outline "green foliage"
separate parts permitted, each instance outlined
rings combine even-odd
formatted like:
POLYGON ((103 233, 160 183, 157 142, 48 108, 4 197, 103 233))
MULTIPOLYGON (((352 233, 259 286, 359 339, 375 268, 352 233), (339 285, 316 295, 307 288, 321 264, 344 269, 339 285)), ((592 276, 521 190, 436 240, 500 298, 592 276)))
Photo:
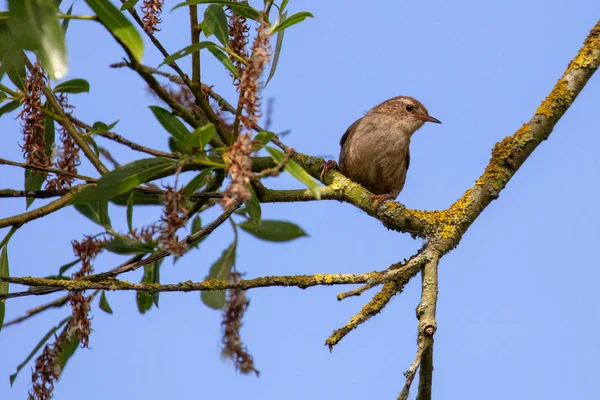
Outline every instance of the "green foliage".
POLYGON ((145 243, 133 238, 125 237, 116 237, 108 243, 105 247, 108 251, 118 254, 124 255, 133 254, 140 254, 144 255, 154 251, 154 244, 145 243))
MULTIPOLYGON (((136 294, 136 299, 139 313, 143 314, 151 308, 153 304, 158 308, 159 297, 159 293, 150 294, 139 290, 136 294)), ((163 260, 159 260, 144 266, 144 273, 141 282, 144 283, 153 283, 160 284, 160 266, 163 260)))
POLYGON ((237 14, 241 16, 249 19, 256 20, 260 16, 260 12, 249 5, 245 2, 224 1, 210 0, 190 0, 178 4, 172 8, 172 11, 179 8, 184 7, 188 7, 189 5, 206 4, 214 4, 231 7, 237 14))
POLYGON ((208 6, 204 14, 204 23, 209 32, 215 36, 223 46, 228 46, 229 42, 229 37, 228 24, 227 17, 223 9, 224 7, 214 4, 208 6))
POLYGON ((102 24, 127 48, 133 58, 138 62, 142 61, 144 51, 142 39, 138 32, 124 15, 108 0, 86 0, 87 3, 97 15, 102 24))
POLYGON ((74 207, 75 209, 88 218, 99 225, 105 227, 111 227, 111 223, 110 218, 108 212, 108 200, 99 201, 91 202, 83 204, 75 204, 74 207))
MULTIPOLYGON (((1 248, 0 257, 0 277, 9 277, 9 266, 7 248, 7 243, 1 248)), ((0 299, 0 330, 1 332, 4 321, 5 313, 5 307, 6 299, 0 299)), ((0 294, 7 294, 9 289, 9 284, 6 282, 0 282, 0 294)))
POLYGON ((101 293, 101 295, 99 303, 99 307, 100 309, 108 314, 113 314, 113 311, 110 305, 107 300, 105 291, 103 290, 101 293))
POLYGON ((54 88, 54 93, 71 93, 73 94, 78 93, 89 92, 90 88, 89 84, 86 80, 82 79, 73 79, 61 83, 54 88))
MULTIPOLYGON (((306 185, 311 191, 317 199, 320 199, 320 184, 315 180, 297 163, 291 159, 285 164, 284 170, 298 180, 306 185)), ((280 150, 276 149, 272 147, 266 147, 266 149, 275 162, 279 163, 283 161, 286 155, 280 150)))
POLYGON ((52 78, 59 79, 66 75, 68 69, 64 33, 60 25, 56 12, 56 7, 53 0, 8 0, 9 12, 8 24, 14 40, 18 40, 16 45, 25 50, 31 50, 40 55, 44 66, 52 78))
MULTIPOLYGON (((209 273, 205 278, 208 279, 229 280, 234 263, 235 264, 237 240, 234 240, 232 244, 225 250, 223 252, 221 256, 211 267, 209 273)), ((202 301, 208 306, 214 309, 221 309, 225 306, 226 298, 226 290, 216 290, 214 291, 203 291, 201 294, 202 301)))
POLYGON ((271 34, 279 32, 284 30, 303 21, 308 17, 313 18, 315 17, 309 12, 299 12, 283 20, 271 30, 271 34))
POLYGON ((251 220, 238 224, 239 227, 258 238, 263 240, 275 242, 284 242, 293 240, 300 237, 307 236, 307 234, 297 225, 293 223, 285 221, 269 220, 263 220, 258 223, 251 220))
POLYGON ((81 204, 104 200, 108 200, 119 195, 127 192, 137 186, 172 170, 175 165, 175 161, 171 159, 163 157, 155 157, 153 158, 141 159, 119 167, 101 177, 98 181, 96 185, 90 185, 79 193, 72 202, 75 204, 81 204))

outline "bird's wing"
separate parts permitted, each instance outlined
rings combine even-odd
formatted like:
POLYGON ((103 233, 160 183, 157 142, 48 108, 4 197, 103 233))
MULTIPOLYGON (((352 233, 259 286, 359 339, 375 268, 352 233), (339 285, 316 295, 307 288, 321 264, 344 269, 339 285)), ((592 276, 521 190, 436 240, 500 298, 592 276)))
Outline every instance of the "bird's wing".
POLYGON ((342 137, 340 141, 340 146, 343 147, 347 140, 354 132, 358 126, 362 118, 357 119, 353 124, 351 124, 342 137))

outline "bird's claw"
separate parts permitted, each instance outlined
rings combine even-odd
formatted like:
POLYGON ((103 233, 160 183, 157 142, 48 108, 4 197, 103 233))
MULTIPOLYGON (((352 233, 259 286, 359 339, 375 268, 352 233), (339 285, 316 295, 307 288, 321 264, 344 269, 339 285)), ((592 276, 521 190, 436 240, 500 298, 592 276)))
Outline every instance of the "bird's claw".
POLYGON ((378 195, 372 195, 372 199, 374 203, 376 213, 378 211, 381 206, 385 201, 392 200, 395 196, 391 194, 382 194, 378 195))
POLYGON ((339 170, 339 168, 337 162, 333 160, 329 160, 324 163, 321 168, 320 178, 321 182, 324 182, 324 179, 328 171, 332 169, 339 170))

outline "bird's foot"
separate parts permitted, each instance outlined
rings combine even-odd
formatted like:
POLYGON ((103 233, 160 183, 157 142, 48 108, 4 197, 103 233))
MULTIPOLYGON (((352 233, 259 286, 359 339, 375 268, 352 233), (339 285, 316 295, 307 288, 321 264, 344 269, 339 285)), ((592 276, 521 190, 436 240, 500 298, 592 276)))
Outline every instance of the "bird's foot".
POLYGON ((395 196, 391 194, 381 194, 377 195, 372 195, 372 199, 374 203, 376 213, 378 211, 382 204, 386 201, 391 200, 395 198, 395 196))
POLYGON ((339 170, 339 168, 337 162, 333 160, 329 160, 324 163, 321 168, 320 178, 321 182, 324 182, 324 179, 328 171, 332 169, 339 170))

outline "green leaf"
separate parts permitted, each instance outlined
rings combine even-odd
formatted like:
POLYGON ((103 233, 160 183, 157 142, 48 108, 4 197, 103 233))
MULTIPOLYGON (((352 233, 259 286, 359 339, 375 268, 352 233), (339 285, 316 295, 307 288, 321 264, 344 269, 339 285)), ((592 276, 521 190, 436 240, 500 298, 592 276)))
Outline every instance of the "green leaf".
POLYGON ((59 277, 62 278, 64 277, 62 275, 68 270, 79 263, 81 260, 79 259, 77 259, 73 261, 63 265, 59 268, 59 277))
MULTIPOLYGON (((320 199, 320 187, 319 183, 315 180, 297 163, 294 160, 290 159, 286 164, 284 168, 288 173, 306 185, 311 191, 314 194, 315 198, 320 199)), ((281 150, 276 149, 272 147, 266 147, 266 149, 269 153, 273 160, 279 163, 284 159, 285 155, 281 150)))
POLYGON ((281 13, 282 12, 285 10, 285 9, 289 1, 290 0, 283 0, 280 6, 281 13))
POLYGON ((285 221, 269 220, 263 220, 258 224, 251 221, 246 221, 238 224, 239 227, 258 238, 268 241, 277 242, 283 242, 292 240, 300 237, 307 236, 307 235, 300 227, 293 223, 285 221))
POLYGON ((260 224, 261 214, 261 207, 260 203, 257 198, 256 194, 251 184, 247 184, 248 188, 251 194, 251 198, 245 202, 245 206, 247 210, 250 219, 253 223, 260 224))
POLYGON ((118 254, 147 254, 155 250, 152 244, 145 243, 133 238, 125 237, 116 237, 104 247, 109 251, 118 254))
MULTIPOLYGON (((232 268, 235 262, 237 240, 234 240, 232 244, 223 252, 221 256, 211 267, 209 273, 206 278, 207 279, 229 280, 232 268)), ((226 294, 225 290, 217 290, 215 291, 203 291, 201 294, 201 298, 204 304, 214 309, 221 309, 224 307, 226 300, 226 294)))
POLYGON ((208 41, 203 41, 205 42, 200 42, 187 46, 180 50, 165 58, 159 67, 166 64, 169 64, 181 58, 206 48, 215 47, 215 43, 208 41))
POLYGON ((130 9, 136 5, 139 0, 128 0, 124 2, 120 9, 120 11, 125 11, 130 9))
POLYGON ((4 101, 3 100, 8 98, 7 94, 1 91, 0 92, 0 102, 4 101))
POLYGON ((109 314, 113 314, 113 311, 109 304, 104 290, 101 293, 101 295, 99 303, 99 308, 103 311, 109 314))
POLYGON ((144 51, 142 38, 138 32, 127 18, 108 0, 86 0, 86 2, 94 11, 103 25, 126 47, 137 62, 142 61, 144 51))
POLYGON ((77 349, 78 349, 80 342, 76 335, 71 335, 67 340, 62 346, 62 351, 58 355, 57 360, 57 364, 60 368, 60 372, 59 376, 63 372, 66 365, 68 361, 77 349))
POLYGON ((11 101, 0 107, 0 117, 4 114, 12 111, 15 110, 21 106, 21 102, 19 101, 11 101))
POLYGON ((280 22, 280 24, 275 27, 271 32, 271 34, 284 30, 288 28, 293 25, 297 24, 301 22, 308 17, 313 18, 315 17, 309 12, 299 12, 280 22))
POLYGON ((8 25, 14 36, 23 49, 35 51, 41 57, 43 65, 53 79, 60 79, 65 76, 68 70, 64 33, 59 22, 56 12, 56 8, 52 1, 46 0, 8 0, 10 16, 8 25))
POLYGON ((206 8, 204 15, 204 20, 210 32, 214 34, 217 39, 224 45, 222 46, 228 46, 229 42, 228 20, 222 6, 211 4, 206 8))
POLYGON ((71 317, 66 317, 68 318, 63 319, 59 324, 49 330, 46 334, 38 343, 23 362, 17 366, 17 369, 15 373, 10 375, 10 379, 9 377, 11 388, 17 376, 20 371, 35 355, 46 342, 53 336, 55 332, 63 326, 71 317))
POLYGON ((110 199, 126 192, 142 183, 149 181, 157 177, 162 176, 174 168, 176 162, 171 159, 163 157, 153 157, 139 160, 120 166, 101 177, 95 186, 91 186, 85 189, 76 196, 72 203, 76 204, 80 204, 110 199))
POLYGON ((187 140, 186 144, 188 148, 194 151, 202 151, 214 136, 216 131, 215 126, 211 123, 202 126, 195 129, 195 130, 187 140))
MULTIPOLYGON (((53 147, 55 140, 55 128, 54 121, 51 117, 47 116, 44 119, 44 128, 45 150, 46 156, 50 158, 52 153, 53 147)), ((25 172, 25 190, 30 191, 35 191, 40 190, 48 175, 41 173, 34 173, 34 171, 27 169, 25 172)), ((26 208, 29 208, 36 198, 33 197, 26 197, 26 208)), ((48 109, 51 107, 47 104, 45 104, 43 109, 48 109)))
POLYGON ((200 24, 200 28, 205 35, 206 38, 209 38, 213 33, 211 29, 212 27, 208 25, 206 21, 202 21, 200 24))
POLYGON ((210 4, 225 5, 230 7, 239 15, 243 17, 255 20, 260 16, 260 12, 247 4, 247 2, 220 1, 213 0, 190 0, 178 4, 171 9, 171 11, 181 7, 186 7, 190 5, 203 4, 210 4))
MULTIPOLYGON (((8 245, 5 244, 0 254, 0 277, 9 277, 9 266, 7 249, 8 245)), ((5 307, 6 299, 0 299, 0 330, 1 332, 4 321, 5 313, 5 307)), ((0 282, 0 294, 7 294, 9 290, 9 282, 0 282)))
MULTIPOLYGON (((136 299, 139 312, 143 314, 151 308, 153 303, 158 307, 158 293, 152 294, 145 292, 141 291, 137 291, 136 295, 136 299)), ((160 283, 160 265, 163 260, 159 260, 144 266, 144 273, 141 282, 144 283, 160 283)))
POLYGON ((225 53, 220 49, 216 47, 208 47, 208 49, 226 68, 234 77, 239 78, 239 73, 237 69, 229 58, 227 54, 225 53))
POLYGON ((53 91, 56 93, 78 93, 89 92, 90 88, 89 84, 86 80, 82 79, 73 79, 61 83, 55 87, 53 91))
MULTIPOLYGON (((270 71, 267 79, 265 83, 265 88, 270 81, 273 77, 275 73, 279 58, 283 42, 284 35, 285 31, 283 30, 277 32, 275 51, 274 52, 270 71)), ((279 22, 282 23, 286 20, 287 16, 287 12, 283 12, 279 17, 279 22)))
POLYGON ((0 80, 6 72, 10 80, 17 88, 24 90, 25 86, 25 80, 26 76, 25 69, 25 62, 22 56, 22 49, 17 40, 6 24, 0 22, 0 43, 3 43, 0 47, 0 80))
MULTIPOLYGON (((62 21, 61 26, 62 29, 64 34, 66 35, 71 19, 70 18, 66 18, 62 21)), ((66 15, 72 15, 72 9, 73 11, 74 2, 69 8, 66 13, 66 15)))
POLYGON ((260 150, 262 148, 270 142, 275 135, 275 133, 267 131, 261 131, 255 136, 253 140, 259 143, 256 143, 258 144, 254 146, 253 150, 256 151, 260 150))
POLYGON ((167 110, 158 106, 149 106, 150 109, 159 122, 168 133, 178 142, 182 145, 186 144, 190 136, 190 132, 184 124, 174 115, 167 110))
MULTIPOLYGON (((191 233, 192 235, 196 233, 202 229, 201 219, 199 215, 196 215, 192 221, 191 229, 191 233)), ((197 248, 199 245, 207 236, 204 236, 195 242, 190 245, 189 244, 189 249, 197 248)))
POLYGON ((99 225, 105 227, 111 227, 111 222, 108 213, 108 200, 99 201, 82 204, 75 204, 74 207, 75 209, 88 218, 99 225))
POLYGON ((163 204, 160 196, 152 195, 152 194, 130 191, 112 198, 110 201, 115 204, 123 206, 127 206, 127 203, 129 199, 130 193, 133 192, 133 204, 137 206, 138 205, 161 205, 163 204))
POLYGON ((105 124, 105 123, 101 121, 97 121, 92 125, 92 129, 89 132, 89 134, 104 133, 108 132, 113 128, 116 126, 119 121, 119 120, 116 121, 110 124, 105 124))
POLYGON ((198 190, 206 184, 208 175, 212 172, 212 168, 202 171, 187 184, 183 189, 182 193, 185 198, 188 199, 198 190))
POLYGON ((134 193, 135 192, 131 191, 128 198, 127 203, 127 220, 128 228, 129 232, 133 232, 133 225, 132 221, 133 215, 134 197, 134 193))

